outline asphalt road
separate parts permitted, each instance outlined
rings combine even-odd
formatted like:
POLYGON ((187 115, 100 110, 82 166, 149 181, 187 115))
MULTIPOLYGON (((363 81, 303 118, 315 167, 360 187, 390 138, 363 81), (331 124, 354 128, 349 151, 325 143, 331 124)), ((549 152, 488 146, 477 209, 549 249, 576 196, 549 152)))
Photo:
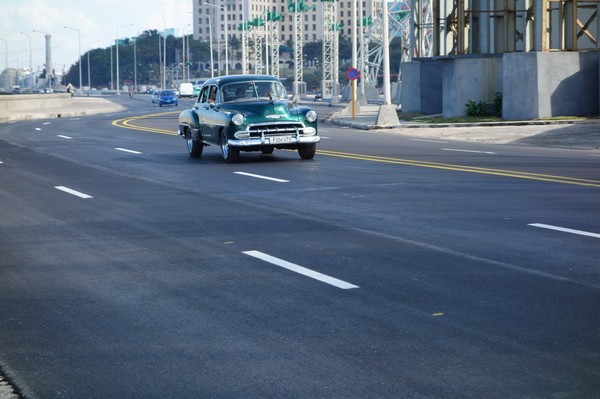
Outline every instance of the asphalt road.
POLYGON ((276 150, 273 155, 242 153, 241 163, 224 164, 218 148, 208 147, 200 159, 188 158, 184 141, 175 135, 177 113, 187 105, 159 109, 142 100, 129 103, 129 110, 119 114, 13 123, 0 126, 0 369, 24 398, 595 398, 600 396, 600 159, 593 151, 424 140, 381 132, 364 132, 323 124, 319 130, 323 138, 314 161, 302 161, 296 152, 276 150))

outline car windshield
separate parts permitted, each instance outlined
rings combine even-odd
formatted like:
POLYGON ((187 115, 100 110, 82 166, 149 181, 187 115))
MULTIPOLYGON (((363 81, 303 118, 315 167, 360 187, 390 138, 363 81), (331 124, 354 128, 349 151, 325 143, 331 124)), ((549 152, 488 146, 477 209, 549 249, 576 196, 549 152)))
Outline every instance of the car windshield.
POLYGON ((224 102, 253 100, 262 99, 274 100, 288 98, 285 89, 281 83, 277 81, 246 81, 226 84, 221 88, 222 96, 224 102))
POLYGON ((161 95, 168 96, 172 96, 176 95, 175 91, 173 90, 163 90, 161 93, 161 95))

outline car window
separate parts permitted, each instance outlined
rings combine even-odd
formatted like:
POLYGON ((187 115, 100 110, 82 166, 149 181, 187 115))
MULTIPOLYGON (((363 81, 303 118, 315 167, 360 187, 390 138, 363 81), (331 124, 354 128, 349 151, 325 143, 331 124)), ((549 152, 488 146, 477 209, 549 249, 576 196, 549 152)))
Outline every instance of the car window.
POLYGON ((266 98, 271 99, 280 99, 287 98, 287 95, 283 86, 280 82, 272 81, 250 81, 248 82, 241 82, 226 84, 221 89, 222 97, 224 102, 234 101, 248 99, 262 99, 266 98))
POLYGON ((163 90, 161 93, 161 95, 166 96, 172 96, 176 95, 175 91, 171 90, 163 90))
POLYGON ((211 86, 210 87, 209 94, 208 98, 210 102, 216 102, 217 92, 217 86, 213 85, 211 86))
POLYGON ((208 99, 208 94, 209 88, 210 87, 206 86, 204 87, 203 87, 199 95, 198 103, 206 103, 208 99))
POLYGON ((282 84, 278 82, 262 81, 258 81, 260 82, 255 82, 257 96, 261 98, 269 98, 278 99, 287 98, 285 90, 282 84))

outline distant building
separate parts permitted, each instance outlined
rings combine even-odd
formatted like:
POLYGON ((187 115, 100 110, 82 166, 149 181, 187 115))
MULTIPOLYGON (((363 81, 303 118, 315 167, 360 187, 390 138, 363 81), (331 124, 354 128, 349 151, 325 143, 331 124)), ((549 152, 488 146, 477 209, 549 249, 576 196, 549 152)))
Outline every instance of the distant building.
MULTIPOLYGON (((288 11, 288 0, 228 0, 212 1, 210 5, 205 4, 204 0, 194 0, 194 20, 193 24, 194 34, 194 39, 209 42, 212 28, 212 38, 219 44, 224 45, 226 23, 229 37, 241 38, 241 32, 238 28, 241 23, 246 22, 256 17, 264 17, 267 11, 278 11, 284 18, 279 27, 280 37, 280 43, 284 43, 289 40, 293 40, 293 13, 288 11)), ((314 6, 314 9, 303 13, 303 39, 306 43, 322 40, 324 27, 322 13, 322 1, 303 0, 307 6, 314 6)), ((351 33, 351 9, 352 1, 346 0, 336 1, 338 12, 338 22, 344 25, 341 35, 350 39, 351 33)), ((381 9, 382 0, 363 0, 363 17, 374 17, 376 12, 381 9)))

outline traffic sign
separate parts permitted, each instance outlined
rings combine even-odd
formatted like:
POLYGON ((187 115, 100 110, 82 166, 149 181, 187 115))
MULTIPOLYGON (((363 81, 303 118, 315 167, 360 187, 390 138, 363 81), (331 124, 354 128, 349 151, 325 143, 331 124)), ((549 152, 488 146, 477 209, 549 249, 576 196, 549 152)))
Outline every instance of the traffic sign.
POLYGON ((346 77, 350 80, 352 81, 358 79, 360 76, 360 72, 355 68, 349 68, 346 73, 346 77))

